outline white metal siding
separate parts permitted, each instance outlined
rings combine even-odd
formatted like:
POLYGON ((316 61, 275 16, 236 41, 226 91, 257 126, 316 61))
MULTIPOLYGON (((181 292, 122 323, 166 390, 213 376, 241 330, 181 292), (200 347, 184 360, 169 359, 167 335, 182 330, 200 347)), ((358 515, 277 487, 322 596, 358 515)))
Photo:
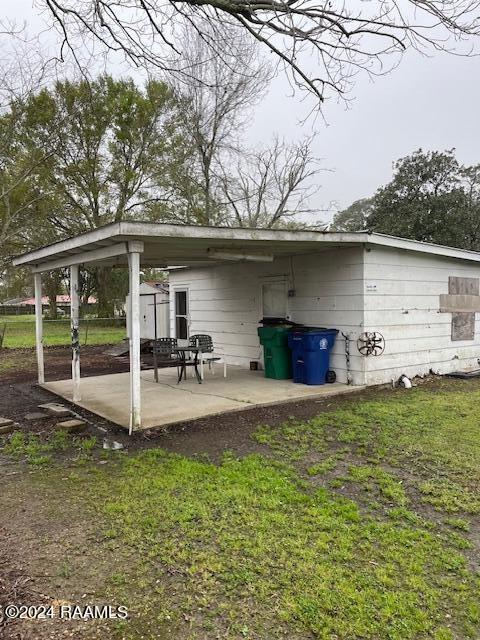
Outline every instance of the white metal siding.
POLYGON ((454 370, 478 367, 477 360, 480 356, 480 319, 477 313, 475 325, 475 339, 471 341, 451 341, 451 314, 439 312, 439 295, 448 293, 448 276, 480 277, 480 264, 461 260, 379 247, 365 252, 365 330, 382 332, 387 343, 384 354, 378 357, 369 356, 366 360, 366 384, 375 384, 388 382, 404 373, 409 376, 422 375, 432 370, 437 373, 446 373, 454 370))
MULTIPOLYGON (((356 335, 363 330, 363 248, 357 247, 324 251, 311 255, 280 259, 268 264, 252 263, 231 264, 170 272, 170 287, 172 292, 178 287, 187 287, 189 291, 190 317, 189 334, 204 333, 211 334, 215 344, 225 351, 228 362, 248 367, 250 360, 261 360, 261 350, 256 329, 262 316, 261 286, 265 279, 283 277, 287 280, 289 289, 295 289, 296 295, 287 299, 290 319, 307 324, 334 328, 356 335)), ((331 367, 336 371, 338 381, 346 382, 344 339, 339 334, 332 354, 331 367)), ((352 352, 351 367, 354 384, 364 384, 364 358, 352 352)), ((171 304, 170 318, 172 335, 174 335, 174 310, 171 304)))

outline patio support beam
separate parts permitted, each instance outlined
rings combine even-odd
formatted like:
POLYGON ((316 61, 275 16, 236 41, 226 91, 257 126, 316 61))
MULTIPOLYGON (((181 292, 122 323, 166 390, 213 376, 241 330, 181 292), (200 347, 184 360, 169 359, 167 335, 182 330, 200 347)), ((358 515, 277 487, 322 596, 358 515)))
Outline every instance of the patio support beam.
POLYGON ((131 435, 133 431, 141 427, 141 384, 140 373, 141 369, 140 358, 140 255, 143 251, 143 242, 132 241, 128 243, 129 284, 130 322, 129 342, 130 362, 130 390, 131 402, 129 434, 131 435))
POLYGON ((80 351, 79 328, 79 265, 72 265, 70 268, 70 295, 71 335, 72 357, 72 372, 73 402, 77 402, 81 400, 80 383, 80 351))
POLYGON ((42 295, 42 288, 41 273, 34 273, 35 307, 35 320, 36 342, 37 369, 38 373, 38 384, 44 384, 45 380, 44 371, 43 337, 43 318, 42 295))
POLYGON ((109 260, 128 254, 128 246, 126 242, 120 242, 109 246, 82 252, 46 262, 32 267, 33 273, 41 272, 93 262, 105 260, 109 260))

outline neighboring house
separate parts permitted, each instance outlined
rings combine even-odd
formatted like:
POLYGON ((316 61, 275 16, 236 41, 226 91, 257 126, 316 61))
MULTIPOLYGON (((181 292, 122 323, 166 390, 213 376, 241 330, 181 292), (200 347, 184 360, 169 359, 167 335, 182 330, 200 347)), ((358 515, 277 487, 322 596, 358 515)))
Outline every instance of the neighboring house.
MULTIPOLYGON (((170 336, 169 286, 166 282, 145 282, 140 285, 140 337, 143 339, 152 339, 170 336)), ((125 305, 127 318, 127 336, 130 337, 130 331, 129 296, 127 296, 125 305)))
MULTIPOLYGON (((25 313, 34 313, 35 305, 35 297, 21 298, 21 297, 6 301, 1 304, 4 312, 8 311, 7 306, 12 309, 12 315, 16 313, 22 314, 25 313)), ((70 295, 57 295, 56 297, 57 307, 63 311, 69 312, 70 308, 70 295)), ((50 305, 48 296, 42 296, 42 308, 47 311, 50 305)), ((89 307, 96 305, 97 301, 95 297, 90 296, 87 303, 89 307)))

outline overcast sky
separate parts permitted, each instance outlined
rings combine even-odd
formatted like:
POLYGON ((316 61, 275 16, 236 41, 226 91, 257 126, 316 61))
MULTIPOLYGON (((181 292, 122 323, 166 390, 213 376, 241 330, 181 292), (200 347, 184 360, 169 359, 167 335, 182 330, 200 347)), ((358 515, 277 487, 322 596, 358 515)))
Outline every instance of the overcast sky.
MULTIPOLYGON (((317 133, 314 152, 323 159, 324 167, 331 170, 320 175, 321 188, 312 203, 320 209, 330 208, 330 202, 336 202, 340 208, 347 206, 354 200, 371 195, 377 187, 391 179, 393 162, 420 147, 426 150, 443 150, 456 147, 458 160, 467 164, 480 163, 480 58, 464 58, 440 53, 428 59, 413 51, 405 56, 400 66, 388 75, 376 79, 373 83, 365 76, 358 78, 348 108, 332 100, 325 107, 325 122, 320 118, 302 125, 298 122, 305 114, 305 107, 298 98, 289 98, 290 88, 285 79, 281 76, 274 81, 269 93, 256 110, 253 125, 246 133, 249 144, 267 142, 275 132, 289 140, 293 140, 314 129, 317 133)), ((2 0, 3 15, 28 21, 32 34, 42 25, 31 0, 2 0)), ((318 219, 327 220, 329 214, 319 214, 318 219)))

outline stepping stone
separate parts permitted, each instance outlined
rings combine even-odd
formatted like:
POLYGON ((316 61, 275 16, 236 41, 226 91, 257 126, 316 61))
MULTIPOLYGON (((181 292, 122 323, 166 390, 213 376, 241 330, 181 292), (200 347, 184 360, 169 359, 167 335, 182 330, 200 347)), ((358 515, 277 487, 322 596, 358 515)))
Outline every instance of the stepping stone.
POLYGON ((0 435, 7 434, 12 432, 15 430, 15 426, 13 422, 11 421, 10 420, 11 424, 8 424, 0 425, 0 435))
POLYGON ((0 416, 0 427, 8 426, 13 424, 13 420, 6 418, 0 416))
POLYGON ((41 412, 30 412, 32 413, 27 413, 24 417, 25 420, 30 421, 35 421, 42 420, 49 417, 48 414, 41 412))
POLYGON ((103 444, 103 449, 114 450, 119 450, 123 449, 123 444, 117 441, 113 441, 106 439, 104 439, 103 444))
POLYGON ((51 402, 53 403, 49 403, 38 405, 39 409, 43 409, 47 411, 51 415, 60 417, 72 415, 71 410, 64 405, 57 403, 51 402))
POLYGON ((54 427, 59 430, 63 430, 71 432, 78 431, 82 431, 86 428, 87 422, 79 419, 72 419, 66 421, 58 422, 54 427))

